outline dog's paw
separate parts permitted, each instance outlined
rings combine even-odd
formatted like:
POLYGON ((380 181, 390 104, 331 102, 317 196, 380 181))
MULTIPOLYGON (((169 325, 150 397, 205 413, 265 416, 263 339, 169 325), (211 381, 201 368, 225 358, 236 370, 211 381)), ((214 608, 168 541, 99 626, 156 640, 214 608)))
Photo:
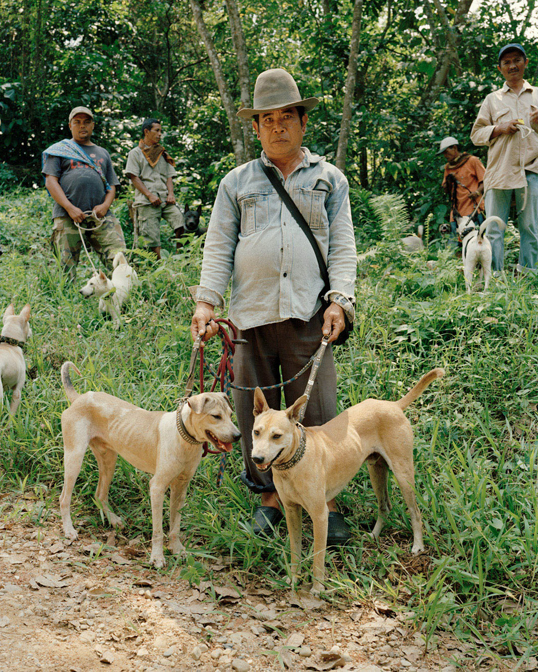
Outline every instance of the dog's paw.
POLYGON ((185 547, 180 540, 176 540, 169 543, 169 547, 172 553, 179 556, 183 558, 187 556, 187 552, 185 547))
POLYGON ((150 563, 157 569, 160 569, 165 567, 166 565, 166 561, 163 554, 153 554, 153 552, 150 559, 150 563))
POLYGON ((417 555, 423 552, 424 552, 425 548, 423 543, 415 543, 412 548, 411 552, 413 555, 417 555))
POLYGON ((64 536, 68 539, 72 541, 74 541, 78 539, 78 534, 76 530, 72 526, 70 527, 72 528, 64 529, 64 536))
POLYGON ((114 527, 124 527, 124 523, 122 519, 122 518, 111 512, 109 512, 107 516, 108 518, 109 524, 114 527))
POLYGON ((311 595, 319 596, 321 592, 323 592, 324 588, 322 584, 320 582, 316 581, 315 581, 310 591, 311 595))

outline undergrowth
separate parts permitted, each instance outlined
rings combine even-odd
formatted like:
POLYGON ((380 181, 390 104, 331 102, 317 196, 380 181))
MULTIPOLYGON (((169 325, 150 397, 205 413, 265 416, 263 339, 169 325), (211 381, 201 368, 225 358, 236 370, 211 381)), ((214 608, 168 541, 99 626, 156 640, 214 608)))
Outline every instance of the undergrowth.
MULTIPOLYGON (((538 283, 533 277, 513 277, 511 272, 517 252, 518 232, 509 226, 507 274, 493 281, 488 293, 466 295, 459 261, 448 251, 430 246, 425 253, 409 255, 399 249, 398 211, 393 198, 369 205, 362 194, 363 211, 378 214, 376 247, 359 264, 356 331, 346 346, 336 349, 340 410, 369 397, 399 399, 429 368, 443 366, 447 377, 433 384, 407 412, 415 431, 416 491, 424 519, 426 555, 410 557, 411 527, 398 489, 392 482, 393 509, 379 545, 366 536, 375 519, 376 501, 365 469, 361 470, 338 499, 354 531, 351 546, 328 554, 327 599, 385 599, 398 609, 413 612, 416 625, 429 638, 442 628, 453 631, 458 637, 483 644, 501 657, 528 656, 536 649, 538 608, 536 583, 538 530, 537 502, 538 283)), ((157 264, 147 254, 131 253, 141 279, 119 332, 98 313, 97 302, 82 297, 77 291, 91 271, 86 259, 80 261, 77 286, 68 285, 48 247, 51 202, 44 191, 20 192, 0 199, 0 244, 6 249, 0 260, 0 311, 12 300, 18 310, 27 302, 31 303, 33 336, 27 350, 28 378, 15 423, 6 430, 6 407, 1 418, 0 491, 5 494, 31 490, 44 501, 38 524, 59 523, 56 513, 63 475, 60 417, 67 404, 59 378, 60 365, 68 359, 76 363, 84 376, 72 376, 77 390, 103 390, 150 410, 172 410, 185 385, 191 347, 189 325, 193 307, 187 288, 199 279, 202 239, 194 238, 176 255, 172 242, 165 244, 166 258, 157 264)), ((186 562, 169 557, 169 569, 182 565, 183 576, 195 584, 211 573, 206 558, 232 557, 236 575, 263 577, 273 588, 286 588, 288 553, 285 525, 275 540, 261 542, 249 533, 247 523, 257 502, 239 481, 241 453, 237 447, 229 457, 223 487, 216 488, 218 457, 204 459, 190 487, 182 522, 183 537, 192 554, 186 562)), ((119 459, 110 499, 127 523, 125 537, 152 536, 147 476, 119 459)), ((94 458, 88 453, 74 491, 73 523, 100 534, 104 524, 92 498, 97 481, 94 458)), ((0 499, 0 516, 8 517, 15 513, 0 499)), ((306 544, 312 541, 311 527, 305 519, 306 544)), ((210 358, 218 352, 217 342, 207 350, 210 358)), ((363 235, 361 252, 369 246, 363 235)))

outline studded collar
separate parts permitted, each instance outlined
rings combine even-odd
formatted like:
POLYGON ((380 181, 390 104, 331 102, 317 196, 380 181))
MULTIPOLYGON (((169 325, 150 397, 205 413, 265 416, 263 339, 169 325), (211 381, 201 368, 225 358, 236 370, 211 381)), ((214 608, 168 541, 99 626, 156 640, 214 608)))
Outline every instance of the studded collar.
POLYGON ((10 337, 4 336, 0 336, 0 343, 5 343, 13 346, 17 346, 24 350, 26 343, 23 341, 18 340, 10 337))
POLYGON ((300 441, 299 442, 299 446, 292 458, 286 462, 278 464, 273 463, 272 466, 273 469, 282 470, 286 470, 291 468, 297 464, 301 460, 305 453, 306 449, 306 434, 305 429, 302 424, 297 423, 301 433, 300 441))

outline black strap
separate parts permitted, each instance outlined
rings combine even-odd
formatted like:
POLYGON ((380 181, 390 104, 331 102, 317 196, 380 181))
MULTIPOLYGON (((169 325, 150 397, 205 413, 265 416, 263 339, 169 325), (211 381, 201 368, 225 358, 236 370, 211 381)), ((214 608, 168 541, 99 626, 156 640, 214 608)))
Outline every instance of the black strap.
POLYGON ((326 264, 324 260, 318 244, 312 232, 310 227, 287 191, 274 171, 265 164, 260 157, 259 162, 264 172, 288 209, 301 228, 308 239, 315 253, 325 287, 324 286, 323 294, 330 290, 330 283, 326 264))
POLYGON ((0 343, 4 343, 19 347, 24 350, 25 346, 25 342, 9 337, 4 336, 0 336, 0 343))

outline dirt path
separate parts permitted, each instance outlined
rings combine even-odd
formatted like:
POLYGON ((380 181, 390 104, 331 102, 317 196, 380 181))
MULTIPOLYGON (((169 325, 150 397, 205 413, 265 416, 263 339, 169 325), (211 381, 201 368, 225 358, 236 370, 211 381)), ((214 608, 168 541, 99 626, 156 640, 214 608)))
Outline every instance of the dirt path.
POLYGON ((194 589, 186 582, 143 567, 148 558, 142 546, 117 542, 112 531, 100 544, 86 536, 69 546, 61 539, 59 523, 39 528, 4 515, 0 527, 0 672, 42 671, 64 672, 153 670, 204 671, 328 670, 335 669, 374 672, 404 670, 411 672, 504 669, 486 659, 478 668, 476 653, 450 637, 439 636, 432 652, 425 655, 424 639, 410 628, 405 619, 383 604, 332 606, 307 594, 275 593, 256 584, 242 588, 223 564, 218 576, 223 576, 219 586, 205 581, 194 589))

